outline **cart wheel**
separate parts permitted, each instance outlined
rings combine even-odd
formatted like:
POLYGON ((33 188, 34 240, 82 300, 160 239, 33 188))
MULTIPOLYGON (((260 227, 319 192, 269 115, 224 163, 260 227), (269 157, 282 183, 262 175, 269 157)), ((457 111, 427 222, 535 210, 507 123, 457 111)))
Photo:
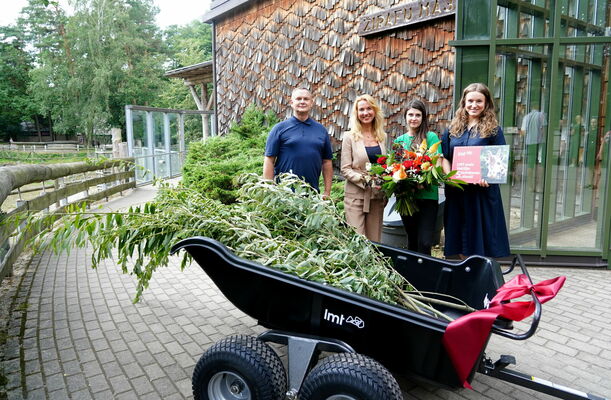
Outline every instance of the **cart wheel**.
POLYGON ((304 381, 299 396, 300 400, 403 400, 402 394, 397 382, 388 370, 379 363, 372 359, 363 355, 352 353, 340 353, 328 357, 312 369, 304 381))
POLYGON ((194 369, 192 380, 192 387, 195 400, 278 400, 284 398, 287 384, 286 374, 279 356, 266 344, 251 336, 235 335, 224 339, 216 343, 203 354, 194 369))

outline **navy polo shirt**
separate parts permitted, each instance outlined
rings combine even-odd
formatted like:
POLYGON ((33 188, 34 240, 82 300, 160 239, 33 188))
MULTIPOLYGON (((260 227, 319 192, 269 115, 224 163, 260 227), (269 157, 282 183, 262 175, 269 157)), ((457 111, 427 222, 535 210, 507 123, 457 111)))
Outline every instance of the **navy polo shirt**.
POLYGON ((303 122, 294 116, 275 125, 270 132, 266 143, 265 156, 276 157, 274 176, 284 172, 290 172, 300 177, 317 190, 322 167, 322 161, 326 159, 332 159, 332 149, 328 132, 324 126, 310 118, 303 122))

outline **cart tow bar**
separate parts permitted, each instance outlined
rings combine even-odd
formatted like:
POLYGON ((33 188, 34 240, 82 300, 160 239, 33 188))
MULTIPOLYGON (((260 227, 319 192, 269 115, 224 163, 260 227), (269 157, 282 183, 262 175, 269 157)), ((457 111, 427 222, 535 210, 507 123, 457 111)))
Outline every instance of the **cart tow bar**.
POLYGON ((605 398, 553 383, 549 381, 506 368, 509 364, 515 364, 515 357, 510 355, 501 355, 499 359, 495 363, 489 358, 484 358, 479 368, 481 373, 493 377, 546 394, 562 399, 572 400, 577 399, 609 400, 605 398))

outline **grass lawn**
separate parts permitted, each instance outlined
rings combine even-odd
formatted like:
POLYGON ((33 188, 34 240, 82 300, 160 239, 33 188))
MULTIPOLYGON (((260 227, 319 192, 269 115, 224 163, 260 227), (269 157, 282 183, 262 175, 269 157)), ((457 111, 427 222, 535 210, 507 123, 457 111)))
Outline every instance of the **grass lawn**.
POLYGON ((88 157, 89 153, 87 151, 73 152, 26 152, 20 151, 0 150, 0 166, 22 164, 56 163, 72 162, 85 161, 88 157))

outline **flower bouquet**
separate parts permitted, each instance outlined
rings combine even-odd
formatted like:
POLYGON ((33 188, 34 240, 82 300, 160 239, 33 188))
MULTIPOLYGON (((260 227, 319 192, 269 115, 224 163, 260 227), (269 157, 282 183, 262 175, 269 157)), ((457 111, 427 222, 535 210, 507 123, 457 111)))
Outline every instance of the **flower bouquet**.
POLYGON ((416 193, 433 185, 438 186, 445 184, 460 188, 466 182, 450 178, 457 173, 452 171, 445 175, 441 166, 436 165, 441 155, 437 151, 440 141, 429 147, 424 139, 421 144, 413 151, 405 149, 399 144, 394 144, 392 152, 387 155, 380 155, 375 164, 368 163, 366 168, 370 176, 370 184, 379 186, 388 198, 394 194, 396 198, 395 208, 399 214, 412 216, 418 210, 416 203, 416 193))

